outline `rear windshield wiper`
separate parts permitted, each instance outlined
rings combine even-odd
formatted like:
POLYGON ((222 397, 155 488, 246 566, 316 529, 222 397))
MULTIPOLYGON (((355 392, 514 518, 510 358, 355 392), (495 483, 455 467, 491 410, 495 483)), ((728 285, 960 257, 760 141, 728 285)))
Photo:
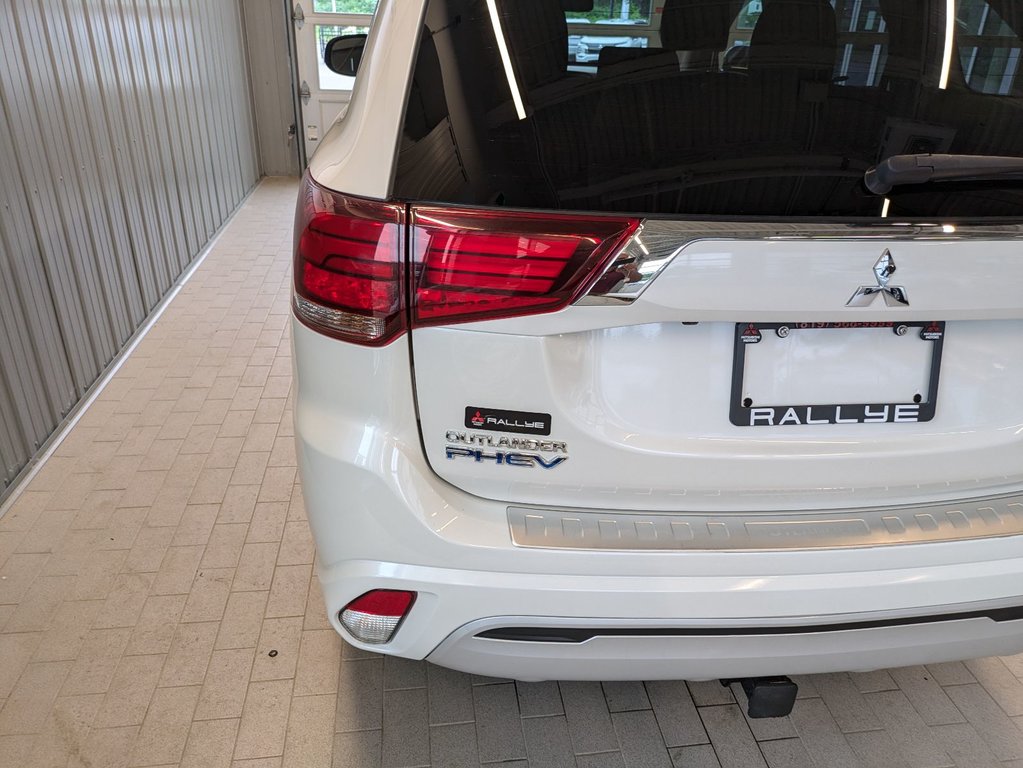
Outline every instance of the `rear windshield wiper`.
POLYGON ((944 154, 893 155, 865 172, 864 184, 871 193, 884 196, 895 186, 946 180, 982 180, 1016 178, 1023 179, 1023 158, 996 156, 944 154))

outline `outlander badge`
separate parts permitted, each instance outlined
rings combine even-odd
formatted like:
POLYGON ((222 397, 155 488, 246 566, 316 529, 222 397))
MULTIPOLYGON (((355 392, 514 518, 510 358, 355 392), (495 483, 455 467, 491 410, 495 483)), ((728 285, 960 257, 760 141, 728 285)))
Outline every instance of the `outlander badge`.
POLYGON ((890 307, 909 306, 908 296, 904 287, 888 285, 897 268, 894 259, 889 250, 886 249, 874 265, 873 270, 877 284, 876 286, 860 286, 849 300, 846 306, 859 307, 865 307, 871 305, 878 294, 883 294, 886 306, 890 307))

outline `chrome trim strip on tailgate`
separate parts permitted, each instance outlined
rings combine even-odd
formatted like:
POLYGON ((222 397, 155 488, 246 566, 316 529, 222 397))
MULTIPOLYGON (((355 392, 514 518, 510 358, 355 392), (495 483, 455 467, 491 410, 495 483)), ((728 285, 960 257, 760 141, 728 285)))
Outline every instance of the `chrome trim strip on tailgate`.
POLYGON ((1023 225, 1010 223, 977 223, 947 224, 928 222, 912 223, 892 220, 865 223, 745 222, 677 221, 647 218, 585 295, 575 301, 576 305, 591 306, 629 304, 636 300, 658 275, 688 247, 702 240, 731 240, 790 241, 802 240, 841 241, 873 240, 896 241, 956 241, 1013 240, 1023 238, 1023 225))
POLYGON ((708 514, 696 513, 647 513, 562 510, 508 506, 507 514, 513 543, 522 547, 609 550, 767 550, 860 547, 937 542, 1023 534, 1023 493, 951 503, 849 511, 708 514))

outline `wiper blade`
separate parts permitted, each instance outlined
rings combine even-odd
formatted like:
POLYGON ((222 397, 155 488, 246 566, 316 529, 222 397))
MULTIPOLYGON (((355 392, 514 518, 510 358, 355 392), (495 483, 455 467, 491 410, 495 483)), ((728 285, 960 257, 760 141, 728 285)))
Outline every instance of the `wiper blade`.
POLYGON ((886 195, 896 186, 946 180, 979 180, 1023 178, 1023 158, 979 155, 933 154, 918 154, 914 155, 893 155, 865 172, 864 184, 870 192, 879 195, 886 195))

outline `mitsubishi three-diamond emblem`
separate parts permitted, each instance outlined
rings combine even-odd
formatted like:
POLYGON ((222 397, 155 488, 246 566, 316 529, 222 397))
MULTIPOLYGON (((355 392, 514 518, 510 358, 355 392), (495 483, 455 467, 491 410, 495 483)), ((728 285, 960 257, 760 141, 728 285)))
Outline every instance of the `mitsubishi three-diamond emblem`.
POLYGON ((887 248, 874 265, 873 270, 877 284, 873 286, 860 286, 849 300, 846 306, 857 307, 865 307, 872 304, 877 295, 883 294, 886 306, 892 307, 909 306, 908 294, 903 286, 891 286, 889 283, 897 268, 894 259, 889 250, 887 248))

